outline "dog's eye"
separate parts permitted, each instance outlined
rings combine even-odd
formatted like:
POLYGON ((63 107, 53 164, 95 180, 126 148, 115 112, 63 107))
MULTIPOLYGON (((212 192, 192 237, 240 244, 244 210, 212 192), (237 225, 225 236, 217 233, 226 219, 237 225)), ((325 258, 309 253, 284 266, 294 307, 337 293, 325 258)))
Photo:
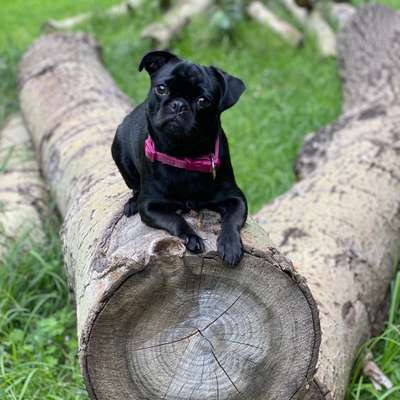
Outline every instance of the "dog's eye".
POLYGON ((206 107, 209 103, 209 101, 204 97, 199 97, 197 100, 197 105, 198 103, 199 107, 206 107))
POLYGON ((160 96, 164 96, 169 94, 169 92, 168 88, 164 85, 160 84, 162 85, 157 85, 155 88, 155 92, 160 96))

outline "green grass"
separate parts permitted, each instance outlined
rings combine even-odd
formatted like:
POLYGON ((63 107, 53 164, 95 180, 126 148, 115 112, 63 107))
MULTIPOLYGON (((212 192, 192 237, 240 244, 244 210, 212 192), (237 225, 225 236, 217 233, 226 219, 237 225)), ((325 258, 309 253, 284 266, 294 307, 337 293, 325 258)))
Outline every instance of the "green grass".
POLYGON ((0 399, 9 400, 32 400, 37 399, 62 400, 85 399, 86 395, 82 382, 77 360, 77 342, 75 329, 76 323, 74 313, 69 301, 65 278, 61 272, 62 262, 60 243, 56 232, 58 224, 51 221, 47 228, 47 246, 26 251, 23 241, 14 245, 0 267, 0 399))
POLYGON ((382 334, 370 340, 360 349, 358 358, 354 366, 352 379, 348 389, 348 400, 389 400, 400 399, 400 272, 398 272, 396 278, 392 284, 391 297, 391 302, 388 321, 387 320, 386 328, 382 334), (376 391, 369 379, 362 375, 363 358, 367 350, 372 352, 374 359, 381 369, 391 380, 393 384, 393 388, 389 390, 376 391))
MULTIPOLYGON (((302 49, 293 49, 272 34, 255 23, 243 20, 238 24, 230 40, 218 37, 215 30, 209 28, 209 15, 195 20, 171 47, 177 54, 201 63, 217 65, 246 81, 247 89, 240 102, 223 116, 223 123, 230 142, 233 163, 238 182, 245 192, 252 212, 256 211, 266 202, 288 189, 294 181, 292 165, 304 134, 317 129, 336 118, 340 110, 341 94, 336 61, 320 57, 313 41, 308 37, 302 49)), ((69 302, 62 269, 62 259, 56 226, 52 224, 48 229, 48 247, 25 252, 17 243, 0 267, 0 399, 20 400, 49 399, 87 399, 81 380, 76 355, 77 349, 74 312, 69 302)), ((145 5, 133 15, 110 19, 101 17, 101 10, 120 0, 83 0, 79 1, 57 0, 1 0, 0 9, 0 127, 8 115, 18 109, 16 86, 16 70, 19 59, 29 45, 40 33, 42 24, 49 18, 61 18, 94 9, 96 17, 79 27, 95 36, 103 47, 105 64, 119 85, 136 104, 144 100, 149 84, 147 74, 136 71, 141 56, 151 48, 149 43, 138 38, 143 27, 157 17, 158 13, 155 0, 145 1, 145 5)), ((399 342, 399 316, 393 311, 393 316, 384 335, 390 335, 392 347, 385 348, 386 339, 382 336, 372 348, 398 386, 400 380, 395 368, 400 369, 399 348, 394 346, 393 341, 399 342)), ((366 397, 371 390, 368 380, 361 378, 356 368, 348 399, 377 399, 380 397, 366 397)))

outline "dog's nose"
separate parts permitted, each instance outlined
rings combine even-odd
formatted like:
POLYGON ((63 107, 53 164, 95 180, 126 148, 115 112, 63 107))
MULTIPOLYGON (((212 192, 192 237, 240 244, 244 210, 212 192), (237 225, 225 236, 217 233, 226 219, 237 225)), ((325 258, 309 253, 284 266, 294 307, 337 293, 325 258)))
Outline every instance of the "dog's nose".
POLYGON ((177 114, 184 113, 182 112, 188 111, 188 108, 184 101, 177 99, 172 101, 170 106, 172 111, 177 114))

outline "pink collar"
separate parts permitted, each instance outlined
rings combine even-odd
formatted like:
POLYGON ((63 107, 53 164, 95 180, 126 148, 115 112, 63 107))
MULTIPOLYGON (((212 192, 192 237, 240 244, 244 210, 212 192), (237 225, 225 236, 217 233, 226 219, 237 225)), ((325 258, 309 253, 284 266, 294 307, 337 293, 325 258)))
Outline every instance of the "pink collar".
POLYGON ((184 158, 182 159, 170 156, 164 153, 156 151, 154 142, 150 135, 149 135, 145 141, 144 148, 146 157, 153 162, 156 161, 178 168, 190 171, 195 171, 207 173, 212 173, 215 180, 216 170, 220 165, 219 152, 219 134, 216 139, 214 152, 197 158, 184 158))

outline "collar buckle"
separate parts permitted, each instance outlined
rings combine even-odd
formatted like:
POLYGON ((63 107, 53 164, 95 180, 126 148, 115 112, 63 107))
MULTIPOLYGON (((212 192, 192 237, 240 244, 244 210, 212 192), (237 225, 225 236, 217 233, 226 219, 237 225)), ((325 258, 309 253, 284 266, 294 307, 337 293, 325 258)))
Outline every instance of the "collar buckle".
POLYGON ((216 166, 214 158, 214 154, 212 152, 210 155, 212 174, 214 181, 216 177, 216 166))

